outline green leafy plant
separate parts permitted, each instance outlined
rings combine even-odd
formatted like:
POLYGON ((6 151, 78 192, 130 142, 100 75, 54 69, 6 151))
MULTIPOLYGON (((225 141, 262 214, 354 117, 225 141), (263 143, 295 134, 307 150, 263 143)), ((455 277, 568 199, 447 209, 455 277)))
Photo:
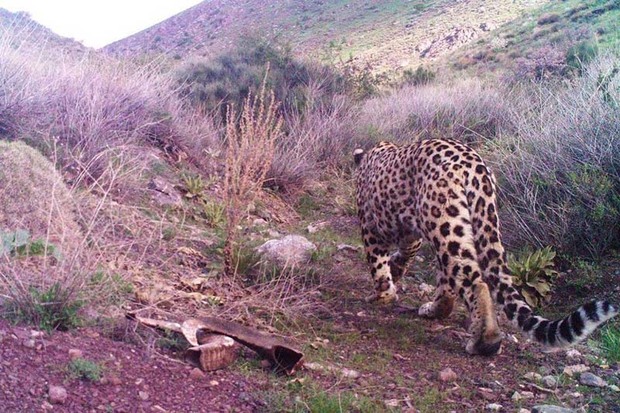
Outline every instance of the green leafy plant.
POLYGON ((101 380, 102 374, 102 367, 98 364, 89 360, 82 358, 76 358, 69 363, 68 367, 69 373, 73 378, 77 378, 87 380, 93 382, 97 382, 101 380))
POLYGON ((14 231, 0 232, 0 255, 4 254, 20 256, 37 256, 50 255, 54 257, 58 260, 61 258, 59 250, 52 244, 48 244, 43 239, 32 240, 29 231, 22 229, 18 229, 14 231))
POLYGON ((15 299, 8 301, 5 307, 7 315, 19 322, 24 322, 37 325, 42 329, 49 332, 56 329, 65 330, 79 326, 81 322, 78 312, 83 307, 83 302, 73 298, 71 293, 64 288, 58 282, 45 289, 41 289, 31 286, 28 290, 28 294, 20 300, 15 299))
POLYGON ((520 290, 528 305, 535 307, 539 307, 543 304, 551 290, 551 279, 557 275, 557 271, 553 269, 556 254, 549 246, 531 253, 526 253, 517 258, 511 257, 509 267, 512 273, 513 282, 520 290))
POLYGON ((185 196, 190 199, 199 198, 202 196, 205 186, 201 176, 195 175, 184 174, 182 177, 186 192, 185 196))
POLYGON ((226 213, 224 205, 217 202, 211 201, 204 201, 202 211, 210 226, 217 228, 223 227, 225 223, 226 217, 226 213))
POLYGON ((620 362, 620 325, 616 324, 617 325, 609 325, 604 328, 601 333, 601 337, 599 346, 602 351, 603 356, 611 363, 616 363, 620 362))

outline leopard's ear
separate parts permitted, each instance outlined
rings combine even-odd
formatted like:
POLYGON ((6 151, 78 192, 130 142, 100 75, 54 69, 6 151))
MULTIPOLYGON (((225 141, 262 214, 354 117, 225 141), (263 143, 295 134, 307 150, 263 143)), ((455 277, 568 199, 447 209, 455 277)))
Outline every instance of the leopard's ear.
POLYGON ((362 159, 365 152, 363 149, 359 148, 357 149, 355 149, 353 154, 354 156, 354 161, 356 165, 359 165, 362 159))

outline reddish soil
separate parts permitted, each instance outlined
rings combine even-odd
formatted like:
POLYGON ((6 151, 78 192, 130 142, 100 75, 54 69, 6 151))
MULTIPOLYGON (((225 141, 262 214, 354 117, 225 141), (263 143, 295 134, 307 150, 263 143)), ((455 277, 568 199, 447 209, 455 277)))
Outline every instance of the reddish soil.
POLYGON ((68 333, 60 332, 36 338, 32 349, 26 342, 31 339, 31 328, 11 326, 6 320, 0 320, 0 411, 8 413, 44 411, 51 408, 48 397, 49 385, 62 386, 67 390, 68 396, 64 404, 53 405, 53 412, 88 412, 92 411, 141 412, 243 412, 256 411, 263 404, 251 393, 254 385, 241 375, 232 371, 211 372, 199 379, 190 378, 191 367, 164 355, 148 354, 143 347, 112 340, 89 328, 79 329, 68 333), (71 377, 68 369, 70 348, 82 351, 82 358, 102 365, 103 377, 99 383, 71 377), (210 383, 214 379, 217 383, 210 383))

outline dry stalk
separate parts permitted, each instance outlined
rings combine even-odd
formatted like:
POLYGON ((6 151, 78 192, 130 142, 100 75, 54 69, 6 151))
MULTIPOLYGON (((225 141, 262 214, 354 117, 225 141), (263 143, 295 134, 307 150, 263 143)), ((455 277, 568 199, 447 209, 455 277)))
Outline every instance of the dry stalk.
POLYGON ((245 100, 239 120, 237 122, 237 114, 234 108, 228 107, 226 128, 225 132, 227 144, 226 153, 226 167, 224 193, 226 209, 226 238, 224 248, 224 269, 227 276, 234 276, 237 271, 233 258, 238 238, 238 227, 250 204, 254 200, 264 184, 274 156, 276 141, 282 133, 282 119, 278 112, 279 105, 275 100, 273 92, 266 92, 265 79, 258 95, 254 96, 250 94, 245 100))

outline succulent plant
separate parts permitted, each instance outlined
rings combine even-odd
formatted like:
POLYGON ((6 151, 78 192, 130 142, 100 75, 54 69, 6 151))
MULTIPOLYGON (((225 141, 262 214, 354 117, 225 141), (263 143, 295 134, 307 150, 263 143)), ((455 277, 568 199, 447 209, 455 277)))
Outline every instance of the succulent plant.
POLYGON ((552 287, 552 279, 558 274, 554 267, 554 259, 556 254, 549 246, 531 253, 525 253, 518 257, 511 257, 509 265, 512 275, 514 285, 518 288, 528 304, 532 307, 539 307, 545 302, 552 287))

